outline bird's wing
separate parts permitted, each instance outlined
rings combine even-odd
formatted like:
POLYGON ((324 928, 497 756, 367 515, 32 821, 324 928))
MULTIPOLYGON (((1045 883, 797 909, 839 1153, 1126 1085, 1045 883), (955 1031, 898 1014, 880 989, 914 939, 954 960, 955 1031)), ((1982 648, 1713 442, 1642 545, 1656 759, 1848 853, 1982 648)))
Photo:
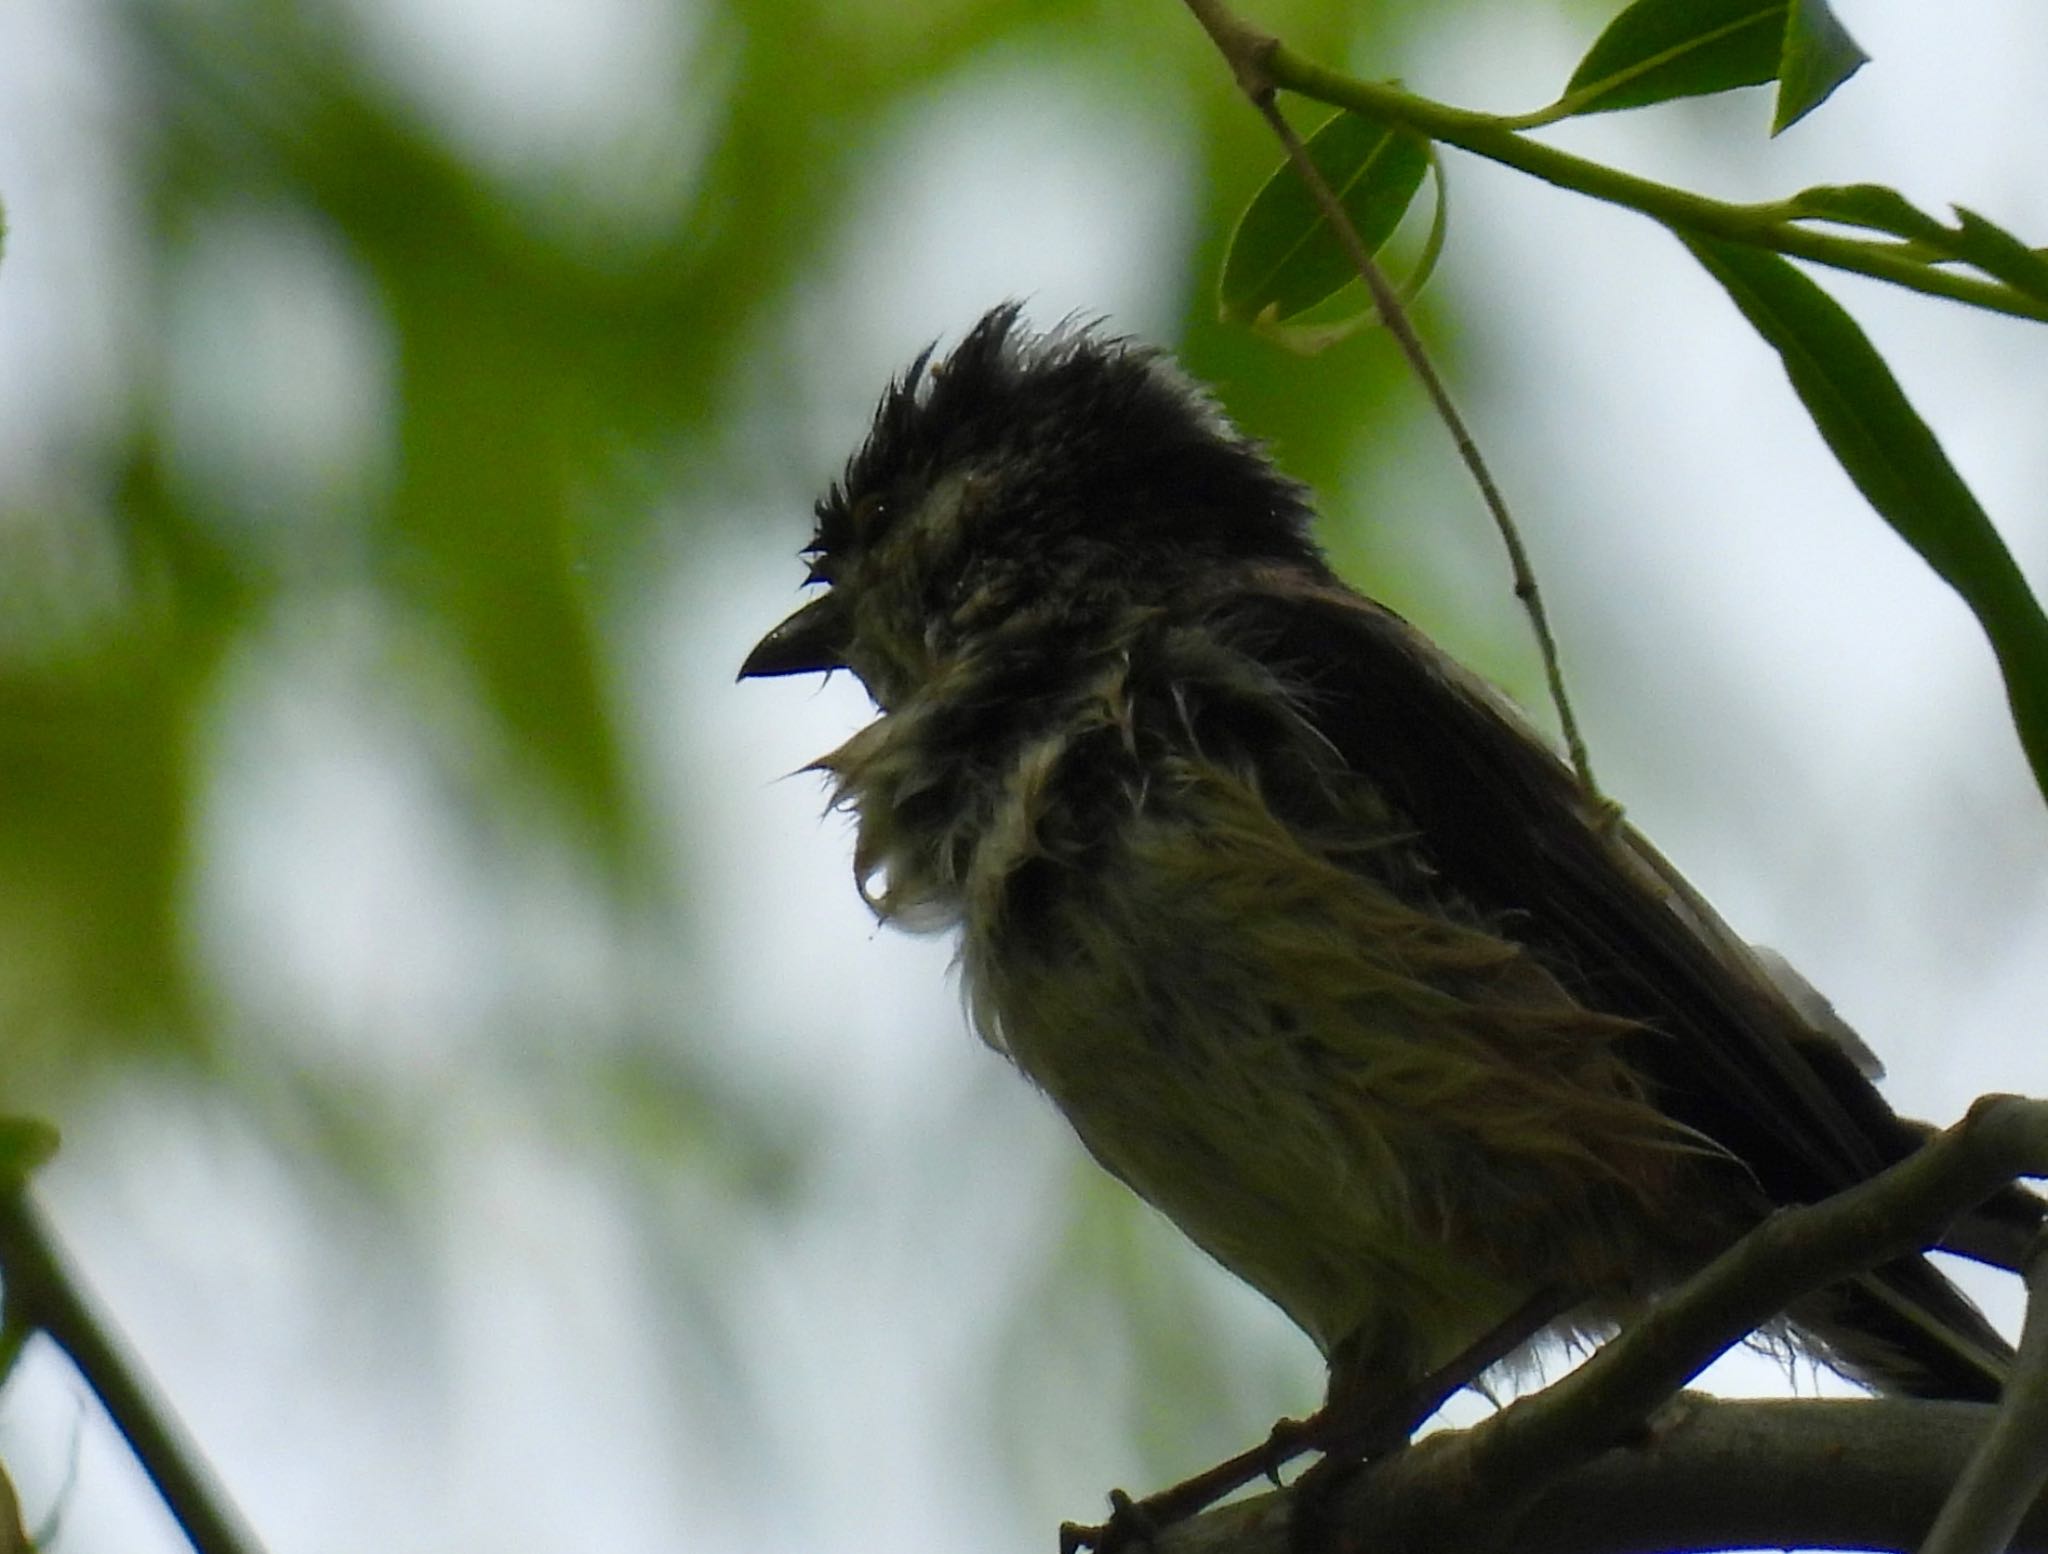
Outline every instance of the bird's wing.
MULTIPOLYGON (((1867 1050, 1809 1019, 1783 985, 1655 849, 1592 797, 1506 701, 1397 616, 1327 577, 1295 570, 1217 602, 1222 624, 1275 671, 1300 686, 1306 714, 1339 757, 1404 812, 1443 884, 1536 954, 1589 1006, 1638 1021, 1645 1032, 1627 1051, 1667 1114, 1722 1146, 1773 1203, 1815 1202, 1912 1153, 1928 1131, 1895 1115, 1865 1073, 1867 1050)), ((1996 1397, 2011 1350, 1969 1301, 1928 1262, 1913 1256, 1804 1298, 1791 1313, 1841 1367, 1885 1389, 1935 1397, 1996 1397)), ((1997 1250, 2024 1243, 2043 1223, 2043 1201, 2014 1185, 1964 1219, 1956 1249, 2011 1265, 1997 1250)))
POLYGON ((1894 1116, 1844 1046, 1806 1021, 1752 952, 1650 844, 1596 802, 1505 701, 1393 613, 1333 582, 1288 572, 1218 605, 1234 635, 1302 690, 1307 714, 1335 752, 1404 811, 1445 885, 1535 952, 1590 1006, 1640 1021, 1649 1033, 1631 1055, 1656 1088, 1662 1108, 1742 1161, 1772 1202, 1808 1202, 1846 1187, 1910 1152, 1920 1137, 1894 1116))

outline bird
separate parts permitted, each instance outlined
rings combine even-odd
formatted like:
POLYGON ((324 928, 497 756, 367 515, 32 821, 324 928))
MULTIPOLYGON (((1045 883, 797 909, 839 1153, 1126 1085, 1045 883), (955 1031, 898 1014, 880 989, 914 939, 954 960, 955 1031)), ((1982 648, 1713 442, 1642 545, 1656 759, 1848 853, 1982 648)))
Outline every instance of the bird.
MULTIPOLYGON (((1606 1334, 1784 1206, 1825 1200, 1911 1155, 1929 1135, 1881 1097, 1870 1051, 1787 966, 1746 944, 1664 858, 1561 760, 1511 703, 1399 615, 1340 580, 1314 538, 1311 496, 1165 352, 1083 319, 1035 332, 1012 301, 984 313, 948 353, 929 347, 884 390, 866 438, 817 505, 806 584, 818 591, 745 656, 742 679, 851 671, 877 715, 816 765, 854 819, 857 887, 882 921, 952 935, 974 1028, 1049 1099, 1093 1158, 1302 1328, 1330 1364, 1331 1397, 1409 1385, 1466 1355, 1606 1334)), ((1868 1389, 1917 1397, 1995 1399, 2013 1354, 2005 1339, 1930 1261, 1916 1254, 1801 1296, 1780 1323, 1794 1345, 1868 1389)), ((1975 1212, 1981 1242, 2038 1229, 2042 1204, 2015 1189, 1975 1212)))

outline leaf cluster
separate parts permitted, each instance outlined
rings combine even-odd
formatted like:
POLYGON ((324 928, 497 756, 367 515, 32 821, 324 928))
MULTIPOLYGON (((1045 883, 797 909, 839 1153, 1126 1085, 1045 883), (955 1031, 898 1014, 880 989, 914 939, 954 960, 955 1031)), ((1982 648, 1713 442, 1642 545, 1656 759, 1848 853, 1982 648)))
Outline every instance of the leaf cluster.
MULTIPOLYGON (((1780 355, 1792 386, 1827 446, 1874 509, 1974 611, 2005 679, 2014 725, 2043 793, 2048 795, 2048 620, 1998 531, 1874 346, 1847 312, 1784 256, 1795 255, 2030 319, 2048 319, 2048 255, 1976 211, 1957 206, 1953 226, 1923 212, 1895 190, 1875 184, 1815 187, 1768 206, 1732 207, 1559 153, 1527 139, 1528 132, 1566 118, 1769 84, 1776 86, 1773 135, 1813 112, 1868 59, 1822 0, 1635 0, 1598 36, 1550 107, 1511 118, 1445 108, 1396 87, 1345 79, 1307 64, 1268 39, 1257 44, 1269 82, 1344 108, 1306 140, 1306 150, 1368 254, 1387 243, 1446 142, 1650 216, 1667 227, 1722 286, 1760 337, 1780 355)), ((1220 278, 1220 311, 1299 349, 1317 349, 1371 321, 1373 309, 1331 322, 1314 311, 1350 287, 1356 271, 1337 232, 1287 164, 1268 177, 1239 220, 1220 278)), ((1431 237, 1408 285, 1419 287, 1442 244, 1445 197, 1440 169, 1431 237)))

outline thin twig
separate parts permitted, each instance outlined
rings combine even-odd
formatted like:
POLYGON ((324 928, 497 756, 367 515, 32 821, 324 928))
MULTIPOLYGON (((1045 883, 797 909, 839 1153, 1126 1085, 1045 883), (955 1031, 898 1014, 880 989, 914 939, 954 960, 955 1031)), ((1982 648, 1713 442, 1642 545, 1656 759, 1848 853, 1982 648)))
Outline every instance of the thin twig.
POLYGON ((1919 1554, 1997 1554, 2006 1549, 2048 1480, 2048 1239, 2039 1239, 2025 1271, 2029 1297, 2017 1358, 1994 1424, 1978 1444, 1919 1554))
POLYGON ((243 1525, 205 1467, 196 1448, 93 1306, 25 1190, 0 1192, 0 1268, 9 1315, 45 1333, 63 1349, 99 1399, 197 1554, 260 1554, 260 1544, 243 1525))
POLYGON ((1503 496, 1471 432, 1416 331, 1396 291, 1364 245, 1348 215, 1277 104, 1275 84, 1266 67, 1278 41, 1244 25, 1218 0, 1183 0, 1231 65, 1235 78, 1285 148, 1286 155, 1370 293, 1379 316, 1400 347, 1477 486, 1510 561, 1515 593, 1529 615, 1567 751, 1587 796, 1600 799, 1587 748, 1570 701, 1555 640, 1527 551, 1503 496))
MULTIPOLYGON (((1785 1547, 1912 1550, 1994 1417, 1993 1405, 1896 1398, 1727 1400, 1686 1392, 1659 1418, 1653 1431, 1558 1473, 1520 1510, 1499 1505, 1466 1453, 1470 1429, 1437 1432, 1382 1463, 1343 1493, 1336 1516, 1339 1546, 1417 1554, 1666 1554, 1670 1551, 1785 1547)), ((1291 1535, 1291 1490, 1243 1499, 1159 1533, 1150 1554, 1299 1554, 1291 1535)), ((2012 1554, 2048 1552, 2048 1507, 2036 1507, 2022 1525, 2012 1554)))

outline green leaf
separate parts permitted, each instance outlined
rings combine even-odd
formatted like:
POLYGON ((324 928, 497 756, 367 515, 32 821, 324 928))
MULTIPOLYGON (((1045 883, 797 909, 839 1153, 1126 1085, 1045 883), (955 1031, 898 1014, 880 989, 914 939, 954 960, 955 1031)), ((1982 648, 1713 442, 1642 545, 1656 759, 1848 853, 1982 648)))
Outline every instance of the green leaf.
POLYGON ((1609 25, 1576 68, 1558 108, 1573 114, 1611 111, 1778 81, 1780 86, 1771 133, 1779 133, 1817 106, 1867 59, 1822 0, 1636 0, 1609 25))
POLYGON ((1637 0, 1612 21, 1574 70, 1563 100, 1574 114, 1611 111, 1761 84, 1778 78, 1786 33, 1788 0, 1637 0))
POLYGON ((1844 186, 1820 186, 1800 192, 1786 203, 1795 219, 1814 219, 1885 232, 1917 244, 1935 258, 1962 261, 2028 296, 2048 302, 2048 256, 1978 213, 1957 205, 1958 224, 1952 228, 1916 208, 1890 187, 1868 184, 1844 186))
POLYGON ((1966 207, 1954 206, 1958 221, 1954 247, 1955 255, 2020 292, 2048 302, 2048 255, 2027 246, 2021 239, 1966 207))
POLYGON ((1430 227, 1414 269, 1404 282, 1404 299, 1418 294, 1432 276, 1443 251, 1447 232, 1448 206, 1447 182, 1439 149, 1431 143, 1427 148, 1429 166, 1433 179, 1434 199, 1430 227))
MULTIPOLYGON (((37 1328, 17 1312, 8 1310, 4 1302, 0 1302, 0 1387, 4 1387, 11 1378, 29 1339, 35 1336, 37 1328)), ((5 1539, 7 1532, 6 1506, 11 1495, 11 1487, 0 1495, 0 1540, 5 1539)), ((15 1547, 30 1550, 35 1546, 25 1539, 13 1545, 1 1541, 0 1548, 15 1547)))
POLYGON ((60 1146, 60 1134, 55 1126, 41 1119, 22 1116, 0 1116, 0 1192, 17 1192, 31 1175, 56 1155, 60 1146))
MULTIPOLYGON (((1339 290, 1357 275, 1351 260, 1291 165, 1283 163, 1259 190, 1240 219, 1224 263, 1219 298, 1221 316, 1235 322, 1280 321, 1300 313, 1339 290)), ((1418 190, 1429 165, 1428 142, 1353 114, 1339 113, 1305 142, 1312 161, 1331 187, 1368 252, 1375 252, 1394 231, 1418 190)))
POLYGON ((1792 0, 1783 36, 1781 63, 1776 73, 1780 82, 1771 133, 1778 135, 1816 108, 1869 59, 1822 0, 1792 0))
POLYGON ((1879 514, 1960 594, 1979 619, 2000 664, 2019 736, 2043 793, 2048 796, 2048 620, 1996 529, 1859 326, 1821 288, 1779 256, 1757 249, 1700 237, 1682 239, 1764 338, 1779 352, 1792 385, 1838 461, 1879 514))
POLYGON ((1787 203, 1795 219, 1814 219, 1879 231, 1929 245, 1944 253, 1951 251, 1955 234, 1937 219, 1917 209, 1898 192, 1886 186, 1868 183, 1842 186, 1814 186, 1793 196, 1787 203))
MULTIPOLYGON (((1285 322, 1270 312, 1253 317, 1249 326, 1255 333, 1290 352, 1305 357, 1317 355, 1360 332, 1383 322, 1379 307, 1370 303, 1362 308, 1343 310, 1316 308, 1285 322)), ((1398 282, 1398 294, 1404 306, 1420 292, 1433 273, 1442 251, 1447 230, 1447 193, 1442 162, 1434 145, 1427 148, 1434 195, 1430 227, 1412 272, 1398 282)), ((1332 296, 1356 295, 1349 281, 1332 296)), ((1365 291, 1361 283, 1355 292, 1365 291)))

